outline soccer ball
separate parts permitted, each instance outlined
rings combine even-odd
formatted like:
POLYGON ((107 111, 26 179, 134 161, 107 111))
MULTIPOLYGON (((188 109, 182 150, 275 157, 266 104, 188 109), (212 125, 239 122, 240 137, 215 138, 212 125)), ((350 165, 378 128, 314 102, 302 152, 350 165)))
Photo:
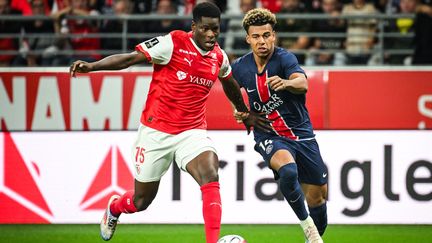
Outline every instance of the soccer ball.
POLYGON ((247 243, 247 241, 242 237, 238 235, 228 235, 224 236, 217 241, 217 243, 247 243))

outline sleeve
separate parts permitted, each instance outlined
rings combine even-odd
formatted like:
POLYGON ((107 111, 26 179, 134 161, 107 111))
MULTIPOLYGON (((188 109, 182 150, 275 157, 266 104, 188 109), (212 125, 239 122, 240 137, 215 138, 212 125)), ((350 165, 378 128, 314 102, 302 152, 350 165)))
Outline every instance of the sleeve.
POLYGON ((156 64, 164 65, 168 63, 172 57, 173 49, 173 42, 171 34, 168 34, 163 36, 159 36, 143 42, 139 44, 135 48, 135 50, 144 54, 147 58, 149 62, 156 64))
POLYGON ((218 75, 221 80, 225 80, 232 76, 232 70, 230 65, 228 57, 224 50, 221 49, 223 55, 223 59, 222 64, 220 68, 219 75, 218 75))
POLYGON ((294 73, 301 73, 305 74, 305 72, 300 66, 295 55, 289 52, 285 52, 281 57, 282 60, 281 61, 283 70, 285 77, 283 78, 287 78, 289 77, 294 73))
POLYGON ((243 82, 242 84, 241 74, 238 73, 242 70, 239 69, 239 59, 238 59, 234 61, 231 66, 232 68, 232 75, 233 77, 239 85, 240 87, 244 87, 243 82))

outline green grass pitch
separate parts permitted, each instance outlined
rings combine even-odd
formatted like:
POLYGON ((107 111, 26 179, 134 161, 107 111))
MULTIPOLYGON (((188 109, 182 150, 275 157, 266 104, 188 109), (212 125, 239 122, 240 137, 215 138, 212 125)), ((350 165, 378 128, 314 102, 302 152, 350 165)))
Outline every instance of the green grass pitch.
MULTIPOLYGON (((432 242, 432 225, 330 225, 327 230, 323 240, 327 243, 416 243, 421 243, 432 242)), ((81 225, 0 225, 0 243, 7 243, 86 243, 103 242, 99 235, 99 225, 81 225)), ((141 224, 137 225, 129 224, 119 224, 115 235, 110 242, 133 243, 205 243, 203 225, 157 225, 141 224)), ((299 225, 223 225, 221 235, 232 234, 237 234, 243 236, 250 243, 300 243, 305 242, 299 225)))

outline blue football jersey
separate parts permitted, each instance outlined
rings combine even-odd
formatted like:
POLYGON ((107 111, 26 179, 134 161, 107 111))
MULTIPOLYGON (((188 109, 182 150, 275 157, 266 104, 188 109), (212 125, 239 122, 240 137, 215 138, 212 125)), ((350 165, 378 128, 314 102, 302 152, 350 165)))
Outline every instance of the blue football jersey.
POLYGON ((255 141, 258 141, 264 138, 275 135, 284 137, 295 140, 314 138, 312 125, 309 116, 308 111, 305 105, 306 98, 305 94, 295 94, 288 91, 274 91, 267 85, 266 80, 268 77, 277 76, 287 80, 292 73, 306 73, 299 65, 295 56, 291 53, 282 48, 276 47, 274 52, 262 73, 258 72, 252 53, 249 53, 234 61, 232 65, 233 76, 237 81, 248 93, 250 109, 256 112, 264 112, 268 119, 272 121, 273 132, 269 134, 257 129, 254 130, 255 141))

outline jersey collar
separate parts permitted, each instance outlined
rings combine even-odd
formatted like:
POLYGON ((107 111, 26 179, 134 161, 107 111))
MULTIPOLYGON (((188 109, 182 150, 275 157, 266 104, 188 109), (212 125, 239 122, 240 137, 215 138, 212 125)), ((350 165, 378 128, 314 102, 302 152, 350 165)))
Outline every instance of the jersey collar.
POLYGON ((204 56, 210 53, 210 51, 206 51, 201 49, 195 42, 192 37, 192 31, 190 31, 189 33, 188 31, 188 36, 190 40, 194 46, 199 52, 202 56, 204 56))

